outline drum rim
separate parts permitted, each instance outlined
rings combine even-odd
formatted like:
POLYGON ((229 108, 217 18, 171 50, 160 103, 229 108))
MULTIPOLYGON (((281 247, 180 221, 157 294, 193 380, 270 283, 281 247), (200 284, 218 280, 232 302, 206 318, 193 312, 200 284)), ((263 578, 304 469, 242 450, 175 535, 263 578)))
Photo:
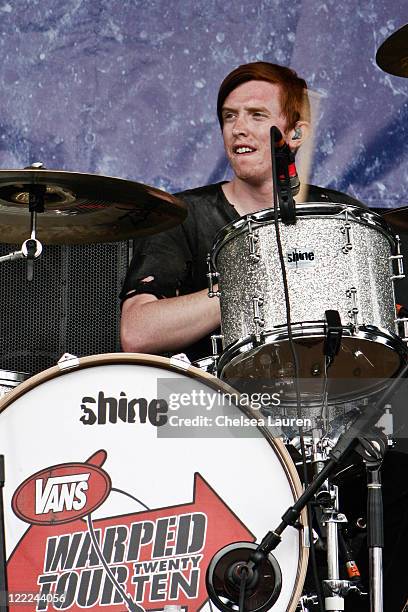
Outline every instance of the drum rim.
MULTIPOLYGON (((217 375, 222 380, 223 371, 230 361, 240 354, 245 354, 259 346, 266 345, 278 341, 289 341, 287 330, 287 326, 283 325, 282 326, 263 333, 263 342, 255 344, 256 342, 254 335, 250 335, 235 341, 224 349, 217 361, 217 375)), ((404 364, 404 359, 406 360, 408 356, 408 348, 402 340, 395 334, 384 329, 373 326, 360 326, 353 332, 350 327, 343 326, 343 333, 349 338, 356 338, 361 340, 374 341, 373 336, 377 339, 376 343, 384 346, 396 352, 400 359, 400 364, 397 370, 391 378, 397 376, 404 364)), ((309 327, 297 328, 295 323, 292 330, 294 339, 305 337, 324 336, 321 332, 324 327, 324 321, 319 326, 318 322, 308 322, 312 325, 309 327), (306 331, 306 334, 296 333, 300 331, 306 331)), ((371 391, 363 391, 359 394, 347 397, 335 398, 334 402, 358 401, 367 397, 370 397, 381 391, 383 387, 376 387, 371 391)), ((319 405, 313 401, 306 404, 309 406, 319 405)), ((290 401, 287 405, 294 405, 290 401)), ((296 324, 304 325, 304 322, 296 324)))
MULTIPOLYGON (((296 214, 300 217, 312 219, 321 219, 331 217, 341 219, 341 214, 347 211, 350 220, 358 224, 375 229, 384 235, 388 240, 394 253, 396 250, 398 241, 397 235, 391 227, 382 216, 368 209, 356 205, 336 203, 311 202, 296 204, 296 214)), ((261 210, 241 217, 229 223, 219 230, 216 235, 210 253, 210 257, 212 265, 216 270, 216 263, 219 252, 228 242, 241 235, 247 233, 247 227, 248 221, 253 222, 257 228, 274 223, 274 208, 266 208, 261 210)), ((281 214, 278 208, 278 216, 281 214)))
MULTIPOLYGON (((34 388, 45 382, 72 372, 91 367, 114 364, 135 364, 153 366, 167 370, 173 370, 204 382, 214 389, 220 389, 226 392, 239 393, 225 382, 206 372, 196 367, 177 359, 139 353, 107 353, 78 358, 74 360, 71 367, 56 365, 31 377, 8 393, 0 401, 0 413, 22 396, 34 388)), ((301 483, 295 465, 281 439, 274 437, 267 428, 258 426, 265 439, 272 448, 288 480, 294 499, 297 500, 303 491, 301 483)), ((287 612, 295 612, 300 597, 302 592, 307 570, 309 551, 305 543, 305 535, 308 528, 306 509, 301 514, 300 521, 303 527, 298 533, 299 551, 297 574, 287 612)), ((239 406, 240 410, 250 416, 255 416, 252 410, 245 406, 239 406)))

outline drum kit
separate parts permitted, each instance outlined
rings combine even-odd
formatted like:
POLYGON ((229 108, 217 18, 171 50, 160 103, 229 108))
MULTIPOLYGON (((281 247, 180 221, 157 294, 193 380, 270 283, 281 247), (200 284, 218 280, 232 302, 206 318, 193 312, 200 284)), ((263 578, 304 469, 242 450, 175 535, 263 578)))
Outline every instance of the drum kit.
MULTIPOLYGON (((0 608, 13 610, 23 602, 32 610, 64 609, 171 610, 212 610, 207 594, 219 609, 259 612, 272 608, 280 612, 347 609, 346 594, 364 591, 344 529, 347 519, 339 506, 339 489, 351 466, 341 461, 354 436, 355 421, 371 427, 359 429, 357 452, 366 467, 371 519, 369 546, 371 611, 382 611, 382 552, 380 467, 393 432, 374 428, 390 395, 390 382, 407 373, 408 318, 397 316, 394 284, 405 276, 396 228, 408 228, 408 206, 381 215, 354 204, 305 203, 296 206, 296 223, 286 224, 279 219, 290 301, 289 318, 277 249, 275 215, 270 209, 243 217, 219 231, 208 259, 209 295, 220 297, 222 336, 214 337, 214 355, 197 364, 147 355, 111 354, 80 358, 65 354, 56 366, 34 376, 4 371, 0 375, 0 441, 6 464, 4 519, 2 550, 7 567, 0 580, 0 591, 10 593, 0 608), (323 588, 309 593, 304 590, 309 547, 317 540, 325 547, 327 559, 323 588), (276 435, 276 407, 243 405, 242 396, 278 396, 281 441, 276 435), (303 462, 302 479, 313 481, 304 494, 298 473, 303 462), (213 427, 191 427, 189 422, 205 423, 213 427), (283 514, 283 524, 269 532, 283 514), (305 509, 312 499, 315 513, 305 509)), ((49 170, 36 163, 25 170, 0 170, 0 223, 3 242, 21 244, 21 249, 0 258, 0 262, 25 258, 28 282, 35 273, 35 262, 46 244, 81 244, 132 239, 175 227, 186 218, 186 206, 174 196, 149 186, 116 178, 49 170)), ((378 65, 389 73, 408 77, 407 25, 384 42, 377 55, 378 65)))

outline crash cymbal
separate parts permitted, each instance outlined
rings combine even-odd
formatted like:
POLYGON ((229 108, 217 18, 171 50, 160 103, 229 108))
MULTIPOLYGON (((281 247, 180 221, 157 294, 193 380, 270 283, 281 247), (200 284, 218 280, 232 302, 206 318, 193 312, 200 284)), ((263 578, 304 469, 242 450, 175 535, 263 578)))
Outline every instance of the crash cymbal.
POLYGON ((396 209, 390 209, 389 211, 383 212, 381 216, 385 219, 386 222, 390 224, 393 228, 398 229, 404 231, 408 231, 408 206, 407 206, 396 209))
POLYGON ((30 236, 30 219, 29 206, 30 192, 35 186, 44 192, 44 212, 37 213, 37 237, 42 243, 63 245, 118 241, 156 233, 170 228, 182 222, 187 214, 185 204, 174 196, 150 186, 124 179, 88 174, 33 168, 21 170, 0 170, 0 242, 19 244, 30 236))
POLYGON ((408 23, 395 32, 385 40, 378 50, 376 56, 376 61, 379 67, 386 72, 396 76, 404 77, 408 77, 408 23))

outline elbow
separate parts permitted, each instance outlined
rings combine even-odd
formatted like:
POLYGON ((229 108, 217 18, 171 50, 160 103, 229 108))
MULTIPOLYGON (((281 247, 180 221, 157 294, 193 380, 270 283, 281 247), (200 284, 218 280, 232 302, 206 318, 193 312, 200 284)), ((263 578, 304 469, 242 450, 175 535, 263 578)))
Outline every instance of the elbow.
POLYGON ((122 324, 120 337, 122 350, 125 352, 136 353, 153 353, 151 343, 149 343, 149 339, 148 335, 143 333, 143 330, 128 330, 126 325, 122 324))

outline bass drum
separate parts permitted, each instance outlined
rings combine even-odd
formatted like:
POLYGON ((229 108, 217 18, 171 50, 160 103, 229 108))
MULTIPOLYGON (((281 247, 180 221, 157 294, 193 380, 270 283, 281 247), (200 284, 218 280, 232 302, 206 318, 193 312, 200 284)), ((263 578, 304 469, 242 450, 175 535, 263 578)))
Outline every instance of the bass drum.
MULTIPOLYGON (((259 542, 266 532, 280 523, 282 514, 297 498, 302 489, 293 463, 281 442, 273 437, 263 425, 260 413, 237 405, 237 394, 218 379, 182 362, 148 355, 110 354, 77 359, 71 358, 21 384, 0 401, 0 440, 5 459, 5 529, 10 611, 33 610, 163 610, 165 605, 177 604, 187 611, 211 610, 205 586, 206 569, 216 552, 230 543, 240 541, 259 542)), ((281 591, 273 610, 277 612, 294 611, 302 591, 307 563, 307 549, 303 544, 303 530, 287 529, 275 553, 282 575, 281 591)))

